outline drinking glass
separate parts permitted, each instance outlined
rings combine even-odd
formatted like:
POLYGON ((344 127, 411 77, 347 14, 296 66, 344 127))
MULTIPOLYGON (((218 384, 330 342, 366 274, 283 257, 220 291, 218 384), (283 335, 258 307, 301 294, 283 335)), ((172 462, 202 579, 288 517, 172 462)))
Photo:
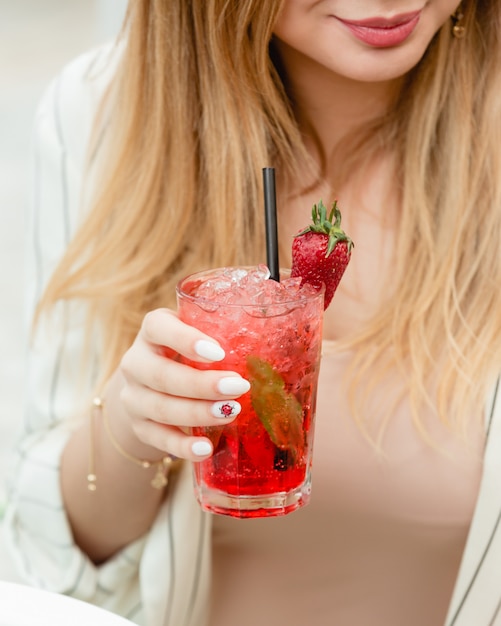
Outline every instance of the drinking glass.
POLYGON ((224 361, 207 364, 182 359, 197 369, 223 369, 237 372, 251 383, 251 390, 239 398, 241 412, 232 423, 221 426, 192 428, 194 434, 206 436, 211 440, 214 450, 211 458, 193 464, 196 496, 203 510, 241 518, 283 516, 309 503, 311 488, 311 466, 317 387, 321 349, 323 310, 323 291, 300 285, 300 279, 292 279, 282 270, 280 282, 270 280, 266 266, 248 267, 219 268, 196 273, 181 280, 177 287, 178 311, 181 320, 199 329, 219 342, 225 351, 224 361))

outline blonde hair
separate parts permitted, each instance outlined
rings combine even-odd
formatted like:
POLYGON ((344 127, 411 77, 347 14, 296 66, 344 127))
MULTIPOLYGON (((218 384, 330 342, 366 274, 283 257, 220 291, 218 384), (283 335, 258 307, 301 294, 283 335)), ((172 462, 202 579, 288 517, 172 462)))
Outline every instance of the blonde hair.
MULTIPOLYGON (((91 318, 100 322, 104 339, 102 375, 109 376, 132 341, 146 312, 158 306, 174 306, 174 285, 181 276, 204 267, 262 262, 264 256, 261 167, 273 164, 286 176, 294 176, 305 152, 280 73, 270 54, 273 27, 282 3, 259 0, 131 0, 124 35, 126 48, 108 98, 114 109, 107 131, 106 168, 87 219, 73 240, 49 284, 39 307, 43 311, 59 300, 82 299, 88 302, 91 318)), ((482 402, 501 365, 501 291, 501 135, 500 8, 493 2, 469 3, 465 10, 466 38, 454 41, 447 23, 436 36, 419 65, 412 71, 392 113, 365 144, 391 145, 399 156, 402 204, 393 280, 398 286, 380 312, 348 345, 357 350, 356 367, 361 377, 377 362, 410 364, 410 387, 416 425, 422 430, 418 407, 429 400, 442 420, 464 429, 473 407, 482 402), (436 400, 430 399, 426 381, 439 368, 436 400)))

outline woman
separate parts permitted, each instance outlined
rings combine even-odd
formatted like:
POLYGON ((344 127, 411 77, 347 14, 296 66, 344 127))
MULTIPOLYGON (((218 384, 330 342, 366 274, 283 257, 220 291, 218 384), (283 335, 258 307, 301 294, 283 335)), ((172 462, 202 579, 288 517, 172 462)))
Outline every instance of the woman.
POLYGON ((287 0, 283 2, 203 0, 132 0, 120 46, 84 56, 66 68, 47 93, 38 116, 36 200, 32 223, 34 271, 30 299, 38 304, 30 364, 26 426, 7 519, 10 540, 21 567, 30 581, 105 606, 141 624, 324 624, 489 625, 501 622, 500 466, 501 410, 494 394, 501 361, 501 278, 500 45, 501 9, 496 1, 448 0, 287 0), (192 498, 190 462, 170 474, 167 489, 152 489, 151 480, 164 458, 168 474, 170 454, 195 463, 211 455, 210 441, 187 434, 187 426, 216 423, 210 405, 245 394, 249 383, 232 372, 192 370, 167 357, 178 352, 206 363, 222 358, 221 349, 211 338, 179 322, 175 314, 174 285, 180 277, 200 268, 263 262, 261 167, 276 166, 282 266, 289 265, 292 236, 306 225, 313 202, 338 197, 346 230, 356 243, 352 260, 325 318, 324 347, 318 401, 311 505, 283 518, 241 521, 202 514, 192 498), (139 460, 148 460, 154 467, 138 468, 139 460))

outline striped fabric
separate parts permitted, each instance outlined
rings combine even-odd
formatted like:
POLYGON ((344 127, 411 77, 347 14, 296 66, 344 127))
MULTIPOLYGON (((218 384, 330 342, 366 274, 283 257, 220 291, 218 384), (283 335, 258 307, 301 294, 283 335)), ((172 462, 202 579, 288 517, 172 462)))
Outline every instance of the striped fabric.
MULTIPOLYGON (((88 415, 94 376, 91 366, 85 373, 80 370, 81 357, 89 347, 82 345, 83 314, 77 305, 62 304, 43 324, 30 343, 23 430, 8 488, 9 502, 5 518, 7 540, 20 573, 28 583, 102 606, 140 624, 151 626, 204 626, 208 594, 210 517, 201 512, 193 496, 191 470, 188 463, 173 481, 168 501, 161 510, 151 531, 98 568, 75 545, 63 505, 59 482, 60 457, 70 434, 88 415)), ((26 321, 30 323, 35 305, 81 219, 79 208, 85 205, 86 190, 83 185, 87 151, 94 116, 100 99, 113 73, 118 52, 109 46, 87 53, 69 64, 47 89, 36 115, 33 150, 34 158, 33 198, 28 218, 27 299, 26 321)), ((98 354, 99 344, 96 338, 96 345, 90 347, 91 364, 98 354)))
POLYGON ((501 447, 501 394, 499 379, 492 396, 487 405, 487 433, 483 475, 478 500, 449 611, 445 626, 501 626, 501 447))
MULTIPOLYGON (((9 488, 9 503, 5 520, 8 542, 20 572, 29 583, 94 603, 146 626, 203 626, 207 624, 210 560, 210 517, 201 512, 193 497, 190 466, 186 464, 175 480, 172 491, 148 535, 129 546, 102 566, 95 567, 74 544, 63 506, 59 483, 59 458, 69 436, 88 410, 93 379, 91 367, 84 377, 78 367, 82 351, 82 313, 77 306, 62 305, 34 338, 29 353, 24 427, 9 488)), ((37 113, 34 146, 34 194, 29 222, 27 320, 31 319, 34 306, 80 220, 79 207, 85 204, 86 189, 81 186, 87 147, 97 104, 113 73, 118 53, 109 46, 85 54, 68 65, 48 89, 37 113)), ((501 393, 497 387, 487 404, 487 432, 484 471, 477 505, 445 626, 501 626, 501 393)), ((99 347, 97 340, 91 351, 96 357, 99 347)))

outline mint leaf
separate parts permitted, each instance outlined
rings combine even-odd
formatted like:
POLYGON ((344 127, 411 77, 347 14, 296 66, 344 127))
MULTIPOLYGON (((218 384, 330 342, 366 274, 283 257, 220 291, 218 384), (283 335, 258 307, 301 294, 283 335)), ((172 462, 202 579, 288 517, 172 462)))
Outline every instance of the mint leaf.
POLYGON ((251 386, 251 400, 253 408, 275 446, 281 449, 287 449, 291 451, 295 459, 303 453, 302 406, 294 395, 286 391, 283 378, 268 362, 256 356, 251 355, 246 358, 251 386))

